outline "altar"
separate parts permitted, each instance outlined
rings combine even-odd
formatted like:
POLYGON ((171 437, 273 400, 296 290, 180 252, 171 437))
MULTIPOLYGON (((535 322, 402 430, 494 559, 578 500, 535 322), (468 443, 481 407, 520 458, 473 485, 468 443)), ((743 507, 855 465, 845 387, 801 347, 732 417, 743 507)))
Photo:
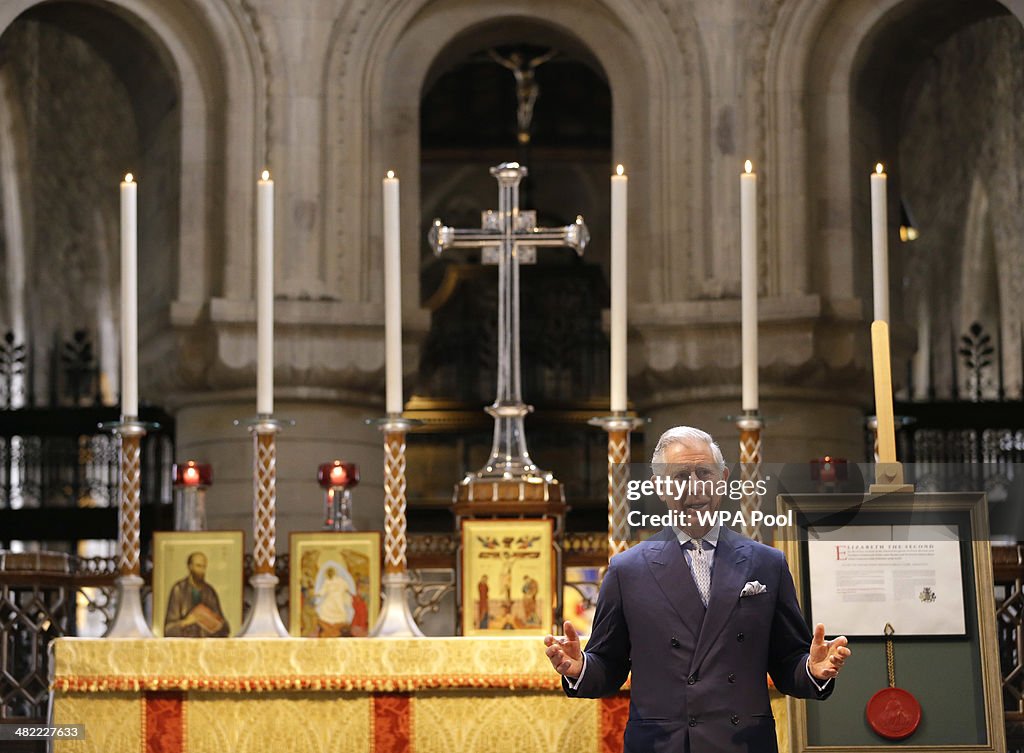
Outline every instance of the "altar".
MULTIPOLYGON (((86 741, 57 741, 57 753, 262 753, 279 750, 291 753, 361 752, 386 753, 469 753, 511 749, 520 753, 611 753, 622 750, 622 734, 628 715, 628 691, 600 700, 568 699, 562 692, 538 638, 445 638, 416 639, 378 638, 354 639, 58 639, 54 644, 54 724, 85 724, 86 741)), ((783 728, 784 700, 772 693, 778 727, 783 728)))

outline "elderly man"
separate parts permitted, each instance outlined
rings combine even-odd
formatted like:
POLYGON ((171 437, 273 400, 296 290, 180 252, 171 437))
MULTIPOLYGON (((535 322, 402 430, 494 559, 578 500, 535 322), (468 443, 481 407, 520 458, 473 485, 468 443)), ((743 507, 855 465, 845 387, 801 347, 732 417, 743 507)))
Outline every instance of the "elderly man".
POLYGON ((695 513, 717 510, 722 498, 714 493, 729 476, 721 451, 709 434, 691 427, 677 427, 662 434, 652 458, 656 475, 670 475, 686 489, 679 497, 662 497, 678 514, 682 526, 666 530, 612 559, 601 587, 591 636, 585 653, 570 622, 564 624, 565 637, 546 636, 546 651, 569 696, 593 698, 615 694, 632 671, 630 714, 623 739, 626 753, 771 753, 777 751, 775 727, 767 690, 767 673, 780 691, 800 698, 825 699, 832 693, 835 678, 851 653, 844 636, 826 642, 822 623, 816 626, 813 637, 799 608, 791 575, 782 552, 744 537, 695 513))

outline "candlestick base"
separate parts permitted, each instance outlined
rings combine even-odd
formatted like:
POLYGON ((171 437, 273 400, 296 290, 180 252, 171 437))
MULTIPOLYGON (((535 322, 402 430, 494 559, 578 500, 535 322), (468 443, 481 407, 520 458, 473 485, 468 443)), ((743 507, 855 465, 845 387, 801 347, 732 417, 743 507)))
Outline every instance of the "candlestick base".
POLYGON ((104 636, 106 638, 153 638, 154 636, 145 619, 142 607, 141 589, 144 583, 143 579, 136 575, 121 575, 115 581, 117 588, 118 600, 114 619, 104 636))
POLYGON ((249 581, 254 591, 253 604, 238 637, 259 638, 288 637, 288 632, 281 619, 276 598, 276 587, 279 579, 275 575, 267 573, 258 573, 251 576, 249 581))
POLYGON ((371 632, 371 636, 378 637, 425 637, 417 625, 409 608, 407 597, 407 590, 411 580, 407 573, 385 574, 382 578, 382 584, 384 592, 384 605, 376 623, 371 632))

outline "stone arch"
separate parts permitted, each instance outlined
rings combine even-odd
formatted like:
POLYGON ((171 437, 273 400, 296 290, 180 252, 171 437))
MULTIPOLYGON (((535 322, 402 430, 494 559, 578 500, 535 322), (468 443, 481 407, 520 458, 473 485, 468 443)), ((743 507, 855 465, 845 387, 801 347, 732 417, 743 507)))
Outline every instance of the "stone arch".
MULTIPOLYGON (((403 265, 417 269, 421 242, 410 230, 419 226, 419 105, 424 82, 440 51, 468 29, 503 18, 522 18, 551 27, 576 39, 591 52, 608 77, 613 99, 613 160, 625 164, 631 176, 630 243, 643 254, 630 278, 631 296, 640 303, 684 298, 694 269, 679 249, 705 249, 708 231, 701 187, 706 177, 700 159, 708 128, 702 93, 706 85, 704 58, 692 18, 659 4, 639 3, 618 13, 608 5, 590 0, 577 0, 545 6, 543 14, 528 0, 501 3, 464 0, 405 0, 348 10, 336 23, 325 73, 327 169, 324 267, 329 283, 346 302, 379 304, 381 297, 381 233, 380 180, 387 169, 394 169, 402 180, 403 265), (654 154, 667 155, 663 161, 655 163, 654 154), (688 212, 677 211, 686 198, 688 212), (363 113, 359 122, 350 113, 363 113)), ((414 275, 403 278, 405 301, 419 301, 414 275)), ((417 320, 416 305, 405 308, 407 325, 417 320)))
MULTIPOLYGON (((193 324, 212 294, 232 298, 251 298, 252 276, 252 218, 255 198, 255 178, 262 161, 265 80, 255 31, 233 4, 196 0, 168 3, 157 0, 72 0, 77 5, 92 6, 120 16, 148 39, 176 78, 181 105, 179 246, 177 250, 178 288, 171 313, 172 321, 193 324), (224 108, 230 91, 231 108, 224 108)), ((0 6, 0 35, 23 13, 43 0, 12 0, 0 6)))
MULTIPOLYGON (((897 38, 908 39, 909 24, 919 19, 926 29, 916 28, 921 44, 928 45, 930 34, 948 33, 948 25, 975 13, 988 13, 976 4, 956 4, 957 12, 950 17, 923 0, 800 0, 783 5, 769 44, 766 68, 766 108, 769 135, 768 159, 776 167, 769 181, 768 244, 778 250, 778 263, 771 271, 771 286, 782 294, 816 292, 836 303, 851 316, 859 316, 859 310, 842 304, 862 298, 870 270, 857 250, 862 244, 860 214, 865 211, 869 165, 854 164, 855 157, 873 151, 883 157, 885 135, 872 145, 863 143, 864 131, 854 128, 857 88, 869 76, 882 76, 870 70, 874 55, 897 38)), ((1000 0, 1000 4, 1024 24, 1024 1, 1000 0)))

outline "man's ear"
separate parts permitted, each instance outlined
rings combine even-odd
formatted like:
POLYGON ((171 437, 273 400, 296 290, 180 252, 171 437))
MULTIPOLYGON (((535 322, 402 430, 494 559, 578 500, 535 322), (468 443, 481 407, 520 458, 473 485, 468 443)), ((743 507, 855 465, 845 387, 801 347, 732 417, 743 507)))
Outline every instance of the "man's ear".
POLYGON ((723 467, 722 476, 722 480, 724 481, 728 480, 730 473, 728 466, 727 465, 724 469, 723 467))

